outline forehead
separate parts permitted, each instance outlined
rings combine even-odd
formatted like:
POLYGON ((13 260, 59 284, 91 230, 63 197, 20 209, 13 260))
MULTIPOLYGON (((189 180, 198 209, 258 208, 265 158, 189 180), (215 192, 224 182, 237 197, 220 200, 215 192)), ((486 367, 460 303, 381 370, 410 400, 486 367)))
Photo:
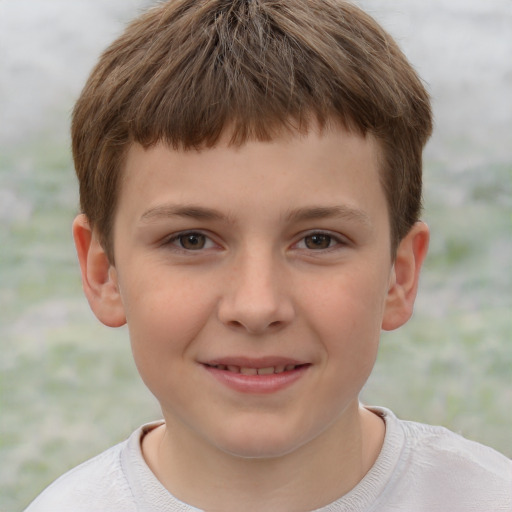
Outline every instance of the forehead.
POLYGON ((224 210, 238 209, 242 211, 246 205, 282 212, 295 208, 299 204, 359 204, 359 208, 370 207, 383 199, 379 176, 380 147, 377 141, 370 135, 362 136, 339 127, 332 127, 324 130, 311 129, 306 133, 293 132, 285 133, 270 141, 249 140, 242 145, 235 145, 230 142, 230 134, 226 132, 217 145, 210 148, 190 149, 174 149, 163 143, 146 148, 134 143, 129 149, 125 162, 119 201, 119 209, 137 210, 139 216, 164 204, 201 204, 207 207, 224 210))

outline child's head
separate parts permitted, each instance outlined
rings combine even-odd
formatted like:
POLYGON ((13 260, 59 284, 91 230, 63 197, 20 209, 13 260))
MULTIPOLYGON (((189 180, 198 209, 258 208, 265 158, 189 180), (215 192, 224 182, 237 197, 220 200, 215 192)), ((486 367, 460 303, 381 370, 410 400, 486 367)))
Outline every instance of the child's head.
POLYGON ((84 215, 75 219, 74 232, 85 291, 95 315, 108 326, 128 325, 135 362, 144 381, 159 401, 175 448, 183 441, 187 458, 198 464, 209 450, 249 458, 275 458, 318 443, 319 462, 341 435, 353 436, 359 412, 358 396, 374 365, 381 329, 396 329, 410 318, 415 297, 419 272, 428 244, 428 228, 417 221, 421 192, 421 152, 431 127, 428 97, 412 69, 390 38, 357 8, 335 0, 175 0, 145 14, 104 54, 75 109, 73 141, 84 215))
POLYGON ((240 145, 249 140, 270 140, 286 131, 306 132, 314 123, 322 128, 334 123, 361 135, 372 134, 380 144, 380 177, 387 200, 393 250, 418 218, 421 207, 421 154, 432 128, 429 97, 415 72, 390 36, 370 17, 353 5, 340 0, 172 0, 156 7, 131 24, 122 36, 109 47, 93 72, 75 108, 72 129, 74 159, 80 183, 81 208, 98 233, 109 256, 113 262, 112 228, 127 151, 134 141, 146 147, 162 141, 175 148, 213 147, 226 131, 232 144, 240 145))

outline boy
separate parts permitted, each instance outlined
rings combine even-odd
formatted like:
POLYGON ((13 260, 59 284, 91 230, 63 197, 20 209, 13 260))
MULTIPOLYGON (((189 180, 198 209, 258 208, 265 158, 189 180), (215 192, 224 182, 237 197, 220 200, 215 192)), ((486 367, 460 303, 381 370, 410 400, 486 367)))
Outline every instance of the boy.
POLYGON ((29 507, 29 511, 95 510, 324 511, 512 511, 512 463, 502 455, 440 428, 399 421, 388 409, 363 407, 357 398, 374 365, 381 329, 392 330, 404 324, 411 315, 421 266, 428 248, 429 230, 419 219, 421 196, 421 154, 432 128, 429 98, 417 76, 392 39, 368 16, 343 0, 170 0, 142 16, 103 54, 76 106, 72 126, 74 159, 80 183, 81 211, 73 226, 84 289, 94 314, 107 326, 128 325, 135 360, 143 380, 161 403, 164 421, 142 427, 126 441, 61 477, 29 507))

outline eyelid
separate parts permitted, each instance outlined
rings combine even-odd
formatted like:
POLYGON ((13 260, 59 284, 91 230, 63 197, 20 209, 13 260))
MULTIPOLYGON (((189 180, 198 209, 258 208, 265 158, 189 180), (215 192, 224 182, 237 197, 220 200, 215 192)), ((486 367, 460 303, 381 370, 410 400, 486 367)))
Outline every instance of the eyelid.
POLYGON ((180 231, 167 236, 162 239, 160 246, 163 247, 170 248, 175 251, 187 254, 197 253, 201 253, 205 251, 212 249, 221 247, 214 239, 212 235, 205 231, 200 229, 190 229, 188 230, 180 231), (175 243, 182 237, 189 235, 198 235, 203 236, 207 239, 206 244, 215 246, 213 247, 205 247, 196 250, 186 249, 175 243))
POLYGON ((296 248, 307 251, 312 253, 314 252, 319 253, 331 251, 344 247, 348 246, 350 243, 350 239, 342 234, 328 230, 322 229, 312 229, 300 234, 297 241, 293 245, 292 243, 292 248, 296 248), (299 243, 304 241, 308 237, 315 235, 322 235, 330 237, 336 243, 334 246, 323 249, 310 249, 306 247, 302 248, 297 247, 299 243))

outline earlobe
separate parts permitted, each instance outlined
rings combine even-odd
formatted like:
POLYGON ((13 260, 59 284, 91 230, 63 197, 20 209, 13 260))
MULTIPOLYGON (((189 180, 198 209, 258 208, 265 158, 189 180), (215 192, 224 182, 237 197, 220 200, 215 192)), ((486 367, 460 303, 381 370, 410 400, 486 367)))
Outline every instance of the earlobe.
POLYGON ((83 289, 92 310, 98 319, 107 326, 118 327, 126 324, 126 319, 119 289, 116 270, 110 263, 109 259, 96 234, 90 225, 86 216, 82 214, 76 217, 73 223, 73 235, 81 271, 83 289))
POLYGON ((390 282, 382 325, 383 330, 394 330, 407 322, 412 314, 418 286, 420 271, 428 249, 429 237, 429 228, 424 222, 416 222, 407 235, 403 238, 398 247, 390 282))

